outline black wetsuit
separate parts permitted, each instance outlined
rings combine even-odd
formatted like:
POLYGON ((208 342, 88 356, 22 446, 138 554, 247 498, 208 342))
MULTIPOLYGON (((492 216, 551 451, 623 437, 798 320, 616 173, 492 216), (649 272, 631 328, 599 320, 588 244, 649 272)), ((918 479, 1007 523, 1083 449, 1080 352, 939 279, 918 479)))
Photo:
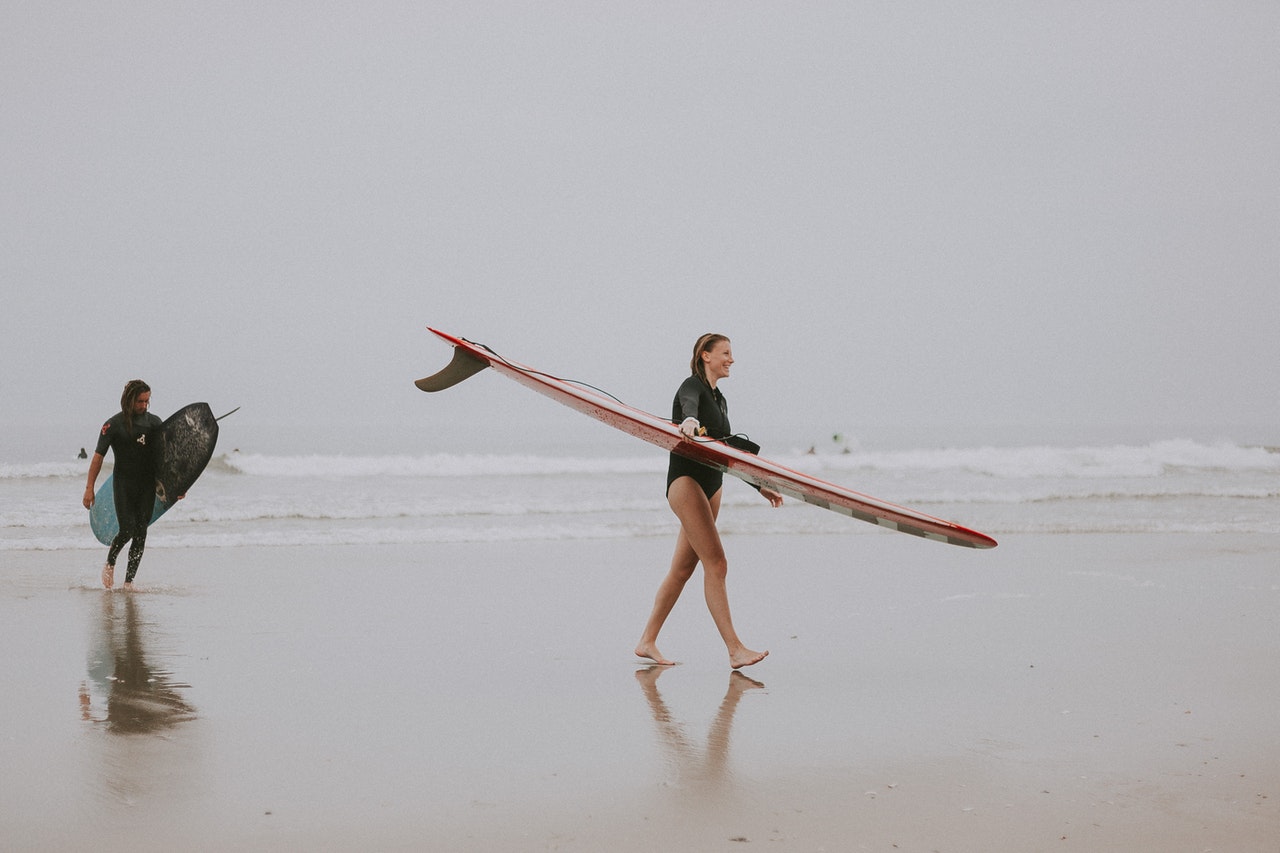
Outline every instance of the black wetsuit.
MULTIPOLYGON (((727 403, 722 393, 695 375, 691 375, 680 386, 673 401, 672 420, 678 425, 690 416, 696 418, 709 437, 722 439, 732 433, 727 413, 727 403)), ((667 478, 667 490, 678 477, 687 476, 693 478, 709 499, 720 489, 723 483, 723 473, 719 470, 679 455, 673 452, 670 456, 667 478)))
POLYGON ((147 529, 154 508, 155 494, 155 454, 158 450, 159 432, 163 421, 149 412, 133 416, 131 432, 122 413, 117 413, 102 426, 95 453, 105 456, 108 447, 112 450, 114 459, 113 494, 120 531, 110 546, 107 562, 114 566, 116 559, 126 543, 132 542, 129 550, 126 582, 132 582, 137 571, 145 545, 147 529))

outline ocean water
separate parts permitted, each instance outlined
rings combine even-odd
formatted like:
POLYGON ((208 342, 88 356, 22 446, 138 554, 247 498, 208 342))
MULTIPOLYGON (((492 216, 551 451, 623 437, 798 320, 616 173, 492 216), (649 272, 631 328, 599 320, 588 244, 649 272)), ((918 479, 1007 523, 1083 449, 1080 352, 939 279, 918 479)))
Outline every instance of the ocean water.
MULTIPOLYGON (((673 535, 676 523, 663 498, 666 454, 638 444, 631 454, 611 450, 581 455, 449 453, 373 456, 219 453, 191 492, 153 528, 147 546, 164 548, 610 539, 673 535)), ((989 446, 769 454, 775 461, 863 493, 963 524, 998 538, 1017 533, 1129 532, 1280 533, 1280 449, 1187 439, 1098 446, 989 446)), ((0 463, 0 550, 99 549, 81 503, 87 460, 0 463)), ((720 528, 727 534, 807 533, 833 535, 900 535, 795 501, 773 510, 747 485, 727 476, 720 528)))

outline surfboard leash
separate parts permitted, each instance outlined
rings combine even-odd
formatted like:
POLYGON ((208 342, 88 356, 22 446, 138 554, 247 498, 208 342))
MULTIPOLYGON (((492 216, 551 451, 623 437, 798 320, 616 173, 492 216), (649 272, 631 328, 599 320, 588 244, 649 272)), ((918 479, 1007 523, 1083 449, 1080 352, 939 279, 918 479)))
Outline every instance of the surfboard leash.
POLYGON ((510 361, 489 346, 480 342, 470 340, 465 338, 460 338, 468 343, 483 349, 500 360, 508 367, 528 375, 539 376, 589 389, 601 394, 613 400, 619 404, 631 408, 637 408, 626 403, 611 393, 589 383, 579 380, 561 377, 542 371, 536 370, 510 361))
MULTIPOLYGON (((512 362, 497 352, 489 345, 462 337, 461 340, 485 350, 510 368, 529 375, 539 376, 589 389, 608 397, 619 404, 643 413, 658 420, 668 420, 627 403, 608 391, 586 382, 579 380, 557 376, 512 362)), ((753 443, 745 433, 737 433, 718 439, 706 435, 704 428, 700 435, 689 439, 703 443, 718 441, 756 455, 759 450, 759 444, 753 443), (747 447, 755 447, 754 451, 747 447)))

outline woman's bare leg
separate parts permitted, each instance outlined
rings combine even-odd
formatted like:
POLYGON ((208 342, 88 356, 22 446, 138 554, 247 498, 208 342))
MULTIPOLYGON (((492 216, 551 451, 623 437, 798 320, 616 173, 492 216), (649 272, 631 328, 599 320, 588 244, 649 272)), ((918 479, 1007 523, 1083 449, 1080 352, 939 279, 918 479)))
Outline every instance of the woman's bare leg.
POLYGON ((669 572, 664 578, 655 597, 654 606, 635 651, 635 655, 650 659, 661 665, 673 665, 677 662, 665 658, 657 649, 656 642, 659 633, 687 582, 696 568, 698 557, 690 545, 682 527, 679 533, 669 572))
POLYGON ((698 485, 690 478, 682 477, 673 482, 668 492, 668 501, 681 523, 683 537, 703 566, 706 603, 728 651, 732 668, 736 669, 760 662, 769 652, 757 652, 746 647, 739 638, 733 626, 727 594, 727 561, 716 525, 721 496, 718 491, 709 501, 698 485))

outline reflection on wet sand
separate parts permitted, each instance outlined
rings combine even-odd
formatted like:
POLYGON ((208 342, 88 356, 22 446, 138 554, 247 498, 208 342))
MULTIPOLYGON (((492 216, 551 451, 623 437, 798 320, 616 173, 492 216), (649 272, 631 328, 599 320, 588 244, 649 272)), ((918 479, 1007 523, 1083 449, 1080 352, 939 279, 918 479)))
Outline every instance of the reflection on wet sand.
POLYGON ((138 593, 107 592, 103 596, 95 646, 89 661, 89 680, 81 683, 79 694, 82 720, 105 724, 107 731, 114 734, 155 734, 197 717, 195 709, 180 693, 190 685, 171 682, 171 672, 155 667, 149 662, 144 640, 147 624, 142 617, 138 593))
POLYGON ((730 737, 734 716, 741 698, 748 691, 764 688, 764 684, 736 671, 731 672, 726 693, 711 723, 704 746, 700 747, 686 735, 684 725, 674 719, 657 686, 658 678, 672 667, 652 666, 636 671, 636 678, 644 693, 671 765, 677 773, 682 786, 708 795, 723 793, 732 780, 728 768, 730 737))
POLYGON ((200 733, 196 709, 185 697, 191 686, 177 681, 166 663, 177 656, 168 638, 148 612, 166 612, 168 601, 151 599, 144 592, 99 592, 100 601, 91 603, 89 615, 88 678, 80 683, 79 702, 86 731, 84 758, 97 771, 84 777, 91 780, 96 802, 108 810, 123 805, 151 814, 170 813, 201 797, 205 769, 200 759, 200 733))

